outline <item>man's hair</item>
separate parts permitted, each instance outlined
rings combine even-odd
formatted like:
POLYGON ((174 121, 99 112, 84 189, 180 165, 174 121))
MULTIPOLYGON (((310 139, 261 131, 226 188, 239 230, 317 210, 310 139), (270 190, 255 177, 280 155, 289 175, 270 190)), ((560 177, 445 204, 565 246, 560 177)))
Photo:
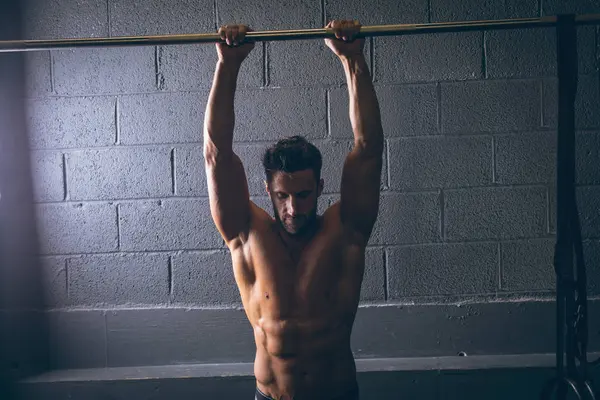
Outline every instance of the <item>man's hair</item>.
POLYGON ((263 156, 263 165, 267 180, 270 184, 274 172, 279 172, 291 173, 312 168, 317 183, 320 179, 322 164, 322 157, 320 152, 317 147, 310 143, 302 136, 298 135, 282 139, 266 150, 263 156))

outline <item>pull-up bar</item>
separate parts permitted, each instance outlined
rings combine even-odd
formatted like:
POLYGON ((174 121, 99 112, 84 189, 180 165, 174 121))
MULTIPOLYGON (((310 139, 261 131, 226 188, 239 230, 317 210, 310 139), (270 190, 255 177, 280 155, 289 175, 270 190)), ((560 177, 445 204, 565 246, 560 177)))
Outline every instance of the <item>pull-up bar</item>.
MULTIPOLYGON (((197 43, 220 42, 221 38, 216 32, 207 34, 186 34, 151 36, 125 36, 105 38, 88 38, 66 39, 0 41, 0 52, 17 52, 82 47, 102 47, 187 44, 197 43)), ((453 22, 421 24, 379 25, 362 27, 357 37, 407 35, 414 34, 452 32, 551 27, 556 26, 558 17, 554 16, 549 17, 496 20, 453 22)), ((273 41, 334 38, 333 30, 326 28, 312 29, 264 31, 247 32, 246 37, 252 41, 273 41)), ((600 23, 600 14, 576 15, 575 20, 576 25, 591 25, 600 23)))

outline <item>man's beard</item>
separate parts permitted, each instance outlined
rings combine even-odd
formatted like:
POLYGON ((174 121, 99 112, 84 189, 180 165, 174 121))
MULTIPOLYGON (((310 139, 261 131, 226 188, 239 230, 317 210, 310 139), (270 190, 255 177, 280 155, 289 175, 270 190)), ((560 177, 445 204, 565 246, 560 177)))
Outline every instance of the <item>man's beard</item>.
POLYGON ((285 221, 281 219, 279 214, 275 206, 273 205, 274 210, 274 214, 276 219, 284 230, 290 235, 295 236, 299 236, 309 230, 315 224, 316 218, 317 208, 315 203, 313 210, 310 214, 300 216, 300 218, 296 219, 289 218, 285 221))

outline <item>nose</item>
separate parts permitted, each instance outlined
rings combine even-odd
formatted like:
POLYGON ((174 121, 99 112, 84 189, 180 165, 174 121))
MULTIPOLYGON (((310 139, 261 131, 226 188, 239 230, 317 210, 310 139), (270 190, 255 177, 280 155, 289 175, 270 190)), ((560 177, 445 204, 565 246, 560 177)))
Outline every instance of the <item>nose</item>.
POLYGON ((292 217, 295 217, 297 213, 297 201, 295 197, 294 196, 290 196, 289 199, 287 206, 288 210, 288 214, 292 217))

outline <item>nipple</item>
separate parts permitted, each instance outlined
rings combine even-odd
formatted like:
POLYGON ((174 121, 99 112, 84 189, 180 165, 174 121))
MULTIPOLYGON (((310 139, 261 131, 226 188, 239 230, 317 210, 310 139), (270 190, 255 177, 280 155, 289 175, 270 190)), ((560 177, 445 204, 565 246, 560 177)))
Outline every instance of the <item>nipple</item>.
POLYGON ((268 299, 269 299, 269 295, 266 291, 265 293, 265 297, 268 299))

